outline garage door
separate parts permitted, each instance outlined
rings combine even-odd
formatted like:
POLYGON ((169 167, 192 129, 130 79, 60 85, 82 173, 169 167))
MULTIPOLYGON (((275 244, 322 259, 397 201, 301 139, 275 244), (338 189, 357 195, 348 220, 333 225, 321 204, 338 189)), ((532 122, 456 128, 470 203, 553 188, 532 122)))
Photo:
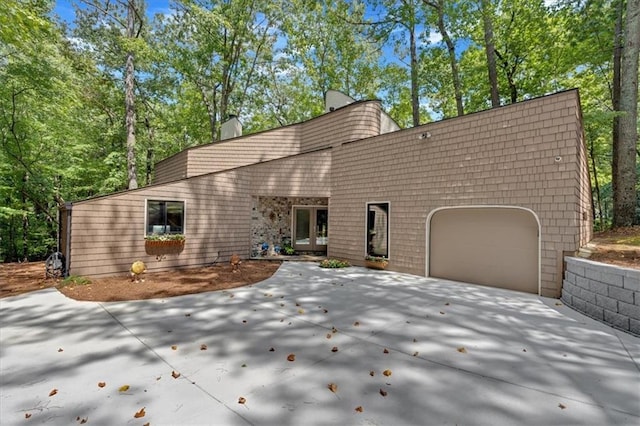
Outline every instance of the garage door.
POLYGON ((518 208, 494 207, 472 207, 468 208, 450 208, 439 210, 432 214, 428 224, 429 229, 428 250, 428 272, 429 276, 516 290, 538 294, 539 272, 538 223, 532 212, 518 208))

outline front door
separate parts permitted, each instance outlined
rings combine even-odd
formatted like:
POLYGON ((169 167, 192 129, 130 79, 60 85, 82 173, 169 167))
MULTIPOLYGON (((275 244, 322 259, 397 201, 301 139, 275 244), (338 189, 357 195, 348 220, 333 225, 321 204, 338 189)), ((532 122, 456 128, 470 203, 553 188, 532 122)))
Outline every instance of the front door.
POLYGON ((299 206, 293 208, 293 234, 292 238, 293 244, 293 248, 298 251, 313 251, 315 252, 322 251, 326 252, 328 239, 328 210, 326 206, 299 206))

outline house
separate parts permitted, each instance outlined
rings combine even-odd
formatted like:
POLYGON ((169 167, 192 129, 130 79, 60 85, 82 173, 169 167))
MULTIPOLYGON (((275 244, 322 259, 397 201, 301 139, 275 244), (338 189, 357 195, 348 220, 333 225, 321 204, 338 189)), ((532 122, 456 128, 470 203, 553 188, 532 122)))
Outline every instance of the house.
POLYGON ((199 266, 227 260, 234 252, 245 258, 255 255, 262 244, 279 245, 289 240, 298 251, 320 252, 362 266, 366 253, 387 256, 390 270, 513 289, 553 297, 561 295, 564 254, 577 252, 592 236, 591 194, 578 90, 570 90, 514 104, 402 130, 383 111, 379 101, 354 101, 336 92, 327 93, 327 112, 308 121, 245 136, 240 135, 238 120, 233 117, 222 131, 231 139, 190 148, 157 163, 154 183, 146 187, 71 203, 63 211, 61 242, 69 274, 97 277, 127 272, 133 260, 145 260, 150 271, 199 266), (181 252, 167 255, 160 261, 145 251, 145 235, 155 232, 182 232, 187 239, 181 252))

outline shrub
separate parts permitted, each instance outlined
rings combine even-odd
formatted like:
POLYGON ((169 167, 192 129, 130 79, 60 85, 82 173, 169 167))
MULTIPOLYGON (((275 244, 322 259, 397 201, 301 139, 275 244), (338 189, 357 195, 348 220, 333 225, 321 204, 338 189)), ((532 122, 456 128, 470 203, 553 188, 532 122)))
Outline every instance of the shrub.
POLYGON ((349 262, 341 260, 335 259, 325 259, 320 262, 319 266, 323 268, 342 268, 349 267, 351 266, 349 262))

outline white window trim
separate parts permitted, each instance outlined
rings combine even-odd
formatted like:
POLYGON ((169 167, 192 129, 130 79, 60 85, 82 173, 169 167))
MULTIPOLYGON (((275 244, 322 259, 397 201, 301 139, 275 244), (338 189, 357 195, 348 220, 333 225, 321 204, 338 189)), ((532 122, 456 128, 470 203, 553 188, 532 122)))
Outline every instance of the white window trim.
POLYGON ((388 206, 387 236, 387 259, 390 260, 391 258, 391 210, 392 210, 390 201, 369 201, 365 203, 365 208, 364 233, 365 237, 364 246, 364 257, 368 256, 368 240, 367 242, 368 234, 368 219, 369 205, 376 204, 387 204, 388 206))
POLYGON ((143 224, 144 228, 143 229, 145 238, 147 236, 148 204, 149 201, 179 202, 182 202, 184 206, 184 210, 183 212, 184 216, 183 223, 183 230, 182 235, 187 235, 187 199, 180 199, 160 197, 154 197, 152 198, 145 198, 144 205, 144 215, 143 224))

